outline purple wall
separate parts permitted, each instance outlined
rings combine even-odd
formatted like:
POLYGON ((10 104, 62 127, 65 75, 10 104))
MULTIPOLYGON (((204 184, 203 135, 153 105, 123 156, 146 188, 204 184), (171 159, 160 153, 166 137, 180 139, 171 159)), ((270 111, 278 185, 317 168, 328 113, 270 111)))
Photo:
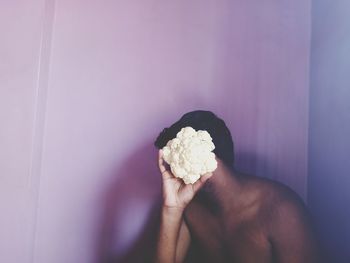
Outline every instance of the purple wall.
POLYGON ((101 254, 113 253, 117 258, 122 257, 141 235, 159 200, 160 184, 156 163, 156 151, 152 144, 161 129, 171 124, 187 111, 198 109, 212 110, 225 119, 232 132, 235 142, 238 167, 245 171, 276 179, 287 184, 305 198, 306 194, 307 158, 310 15, 310 1, 184 1, 113 1, 53 0, 24 2, 26 1, 1 1, 0 8, 1 35, 0 50, 1 149, 0 220, 0 254, 3 261, 9 263, 101 262, 101 254))
POLYGON ((309 205, 314 216, 326 251, 329 256, 329 262, 350 262, 350 212, 349 208, 350 198, 350 163, 348 159, 350 151, 350 18, 350 2, 346 0, 323 1, 313 1, 312 21, 313 27, 311 50, 311 78, 310 101, 309 166, 308 191, 309 205))

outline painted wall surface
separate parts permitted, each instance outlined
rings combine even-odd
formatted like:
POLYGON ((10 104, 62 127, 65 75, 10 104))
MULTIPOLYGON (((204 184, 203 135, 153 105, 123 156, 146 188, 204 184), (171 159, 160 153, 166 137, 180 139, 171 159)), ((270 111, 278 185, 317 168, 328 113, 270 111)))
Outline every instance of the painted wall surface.
POLYGON ((21 1, 1 2, 0 25, 13 24, 13 31, 3 26, 1 36, 9 42, 0 41, 1 67, 1 146, 1 181, 0 188, 2 209, 6 216, 0 218, 1 234, 0 252, 6 262, 60 263, 65 262, 101 262, 104 254, 128 260, 127 251, 137 245, 134 241, 145 235, 144 229, 153 216, 160 196, 160 180, 156 163, 157 152, 153 145, 154 139, 163 128, 170 125, 188 111, 199 109, 212 110, 225 120, 231 130, 235 144, 237 167, 243 171, 276 179, 288 185, 302 196, 306 196, 308 117, 308 102, 310 23, 310 1, 176 1, 115 1, 50 0, 29 5, 21 1))
POLYGON ((312 23, 313 27, 311 51, 310 123, 309 152, 309 169, 308 192, 309 205, 317 223, 325 250, 329 256, 329 262, 350 262, 350 253, 349 249, 350 239, 350 213, 349 209, 350 195, 350 165, 348 160, 350 149, 350 70, 350 2, 345 0, 330 1, 313 1, 312 23))
POLYGON ((44 5, 44 1, 1 1, 0 6, 0 119, 1 126, 0 134, 0 261, 9 263, 32 262, 33 242, 35 236, 36 222, 36 211, 40 173, 38 173, 38 161, 40 157, 40 134, 41 125, 38 118, 40 118, 38 96, 41 74, 40 69, 44 5))

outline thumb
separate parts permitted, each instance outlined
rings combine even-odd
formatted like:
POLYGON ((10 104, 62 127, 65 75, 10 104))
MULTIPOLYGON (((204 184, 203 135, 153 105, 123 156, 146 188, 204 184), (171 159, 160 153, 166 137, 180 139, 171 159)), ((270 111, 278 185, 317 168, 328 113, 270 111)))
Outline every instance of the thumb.
POLYGON ((193 189, 195 193, 202 187, 205 183, 213 174, 212 172, 208 173, 207 173, 201 176, 199 180, 193 184, 193 189))

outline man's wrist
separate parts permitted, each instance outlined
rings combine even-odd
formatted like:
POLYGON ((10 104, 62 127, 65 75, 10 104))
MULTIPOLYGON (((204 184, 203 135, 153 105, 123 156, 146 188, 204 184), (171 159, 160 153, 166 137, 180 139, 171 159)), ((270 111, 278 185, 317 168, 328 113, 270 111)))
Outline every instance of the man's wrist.
POLYGON ((182 216, 182 215, 184 212, 185 208, 181 207, 172 207, 164 205, 162 207, 162 211, 163 215, 167 216, 168 215, 173 217, 176 216, 182 216))

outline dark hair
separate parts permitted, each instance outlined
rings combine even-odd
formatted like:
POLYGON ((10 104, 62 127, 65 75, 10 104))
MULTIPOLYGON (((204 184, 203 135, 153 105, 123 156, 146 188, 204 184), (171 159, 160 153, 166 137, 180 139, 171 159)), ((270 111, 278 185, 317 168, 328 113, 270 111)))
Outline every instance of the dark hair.
POLYGON ((205 130, 212 136, 215 147, 213 151, 220 160, 229 168, 233 169, 234 157, 234 146, 231 134, 224 121, 212 112, 203 110, 196 110, 184 114, 178 121, 173 124, 168 128, 164 128, 162 132, 158 136, 154 143, 155 146, 159 149, 163 148, 167 143, 170 140, 176 137, 177 134, 183 127, 190 126, 196 130, 205 130))

